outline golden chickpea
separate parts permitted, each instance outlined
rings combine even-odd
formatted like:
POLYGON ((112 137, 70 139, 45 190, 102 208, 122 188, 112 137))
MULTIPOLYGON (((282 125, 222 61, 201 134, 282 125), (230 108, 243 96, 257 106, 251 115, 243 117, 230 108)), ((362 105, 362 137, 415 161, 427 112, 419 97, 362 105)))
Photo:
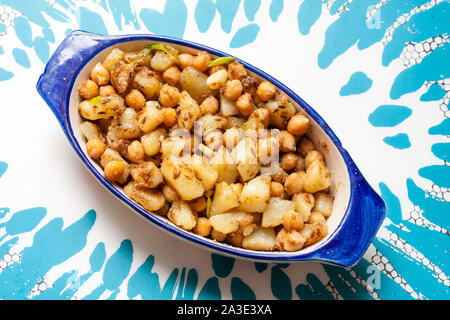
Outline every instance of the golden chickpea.
POLYGON ((106 145, 105 144, 101 139, 97 138, 92 138, 87 142, 86 146, 88 155, 90 158, 95 160, 100 158, 106 149, 106 145))
POLYGON ((300 142, 298 146, 298 149, 299 153, 302 157, 306 157, 307 153, 312 150, 315 150, 315 146, 314 145, 309 139, 305 138, 303 138, 300 142))
POLYGON ((296 150, 296 144, 295 137, 287 131, 285 130, 281 130, 279 134, 280 151, 285 152, 292 152, 296 150))
POLYGON ((87 80, 82 83, 82 84, 78 89, 79 94, 85 99, 91 99, 97 96, 98 96, 99 90, 98 86, 94 81, 90 80, 87 80))
POLYGON ((267 81, 264 81, 260 83, 257 89, 256 94, 262 101, 267 101, 271 99, 275 94, 276 92, 276 88, 274 85, 267 81))
POLYGON ((125 169, 125 163, 122 161, 113 160, 115 161, 111 161, 105 166, 104 171, 104 176, 107 180, 112 181, 116 181, 121 178, 122 175, 125 169))
POLYGON ((301 214, 293 210, 289 210, 283 217, 282 223, 285 228, 290 232, 294 230, 299 231, 304 227, 304 222, 302 217, 301 214))
POLYGON ((283 228, 278 231, 276 238, 276 248, 281 251, 284 251, 284 243, 285 237, 287 234, 288 233, 286 229, 284 228, 283 228))
POLYGON ((216 150, 221 146, 223 145, 223 136, 221 131, 217 130, 212 130, 205 135, 204 139, 205 145, 209 147, 212 150, 216 150))
POLYGON ((204 115, 209 114, 213 114, 217 113, 219 107, 219 103, 218 101, 213 95, 209 96, 201 103, 199 107, 202 114, 204 115))
POLYGON ((163 194, 166 200, 167 201, 171 203, 175 201, 180 200, 180 197, 176 190, 167 184, 163 186, 162 191, 163 194))
POLYGON ((283 154, 280 160, 280 165, 283 170, 288 171, 289 171, 295 168, 298 162, 299 156, 292 152, 287 153, 283 154))
POLYGON ((207 203, 205 197, 201 197, 191 201, 190 204, 192 209, 196 212, 201 212, 206 210, 207 203))
POLYGON ((239 128, 233 127, 234 128, 227 129, 223 135, 223 143, 226 147, 230 149, 235 147, 242 139, 243 138, 243 134, 239 128))
POLYGON ((201 72, 208 70, 208 64, 211 59, 211 58, 208 52, 204 51, 201 51, 193 58, 192 65, 194 68, 201 72))
POLYGON ((266 129, 269 126, 270 122, 270 113, 268 109, 264 108, 257 108, 257 109, 253 111, 249 117, 249 119, 258 119, 263 125, 266 129))
POLYGON ((226 238, 227 235, 212 228, 211 232, 210 234, 212 239, 217 241, 218 242, 223 242, 226 238))
POLYGON ((242 247, 242 243, 244 238, 244 236, 241 230, 239 230, 228 234, 227 235, 226 239, 228 243, 236 247, 242 247))
POLYGON ((286 179, 284 183, 284 187, 288 195, 296 194, 302 191, 304 183, 303 179, 299 173, 295 172, 289 175, 286 179))
POLYGON ((309 218, 308 221, 309 224, 320 223, 326 223, 326 220, 322 213, 318 211, 314 211, 314 209, 311 213, 309 218))
POLYGON ((146 103, 146 99, 144 95, 138 90, 137 89, 133 89, 126 95, 125 100, 126 104, 136 110, 139 110, 145 107, 146 103))
POLYGON ((166 82, 171 85, 175 85, 176 84, 180 81, 181 73, 177 66, 172 66, 167 69, 164 72, 162 76, 163 80, 166 82))
POLYGON ((105 86, 101 86, 99 89, 99 95, 103 97, 108 96, 110 96, 116 94, 116 92, 113 86, 111 85, 107 85, 105 86))
POLYGON ((108 84, 110 80, 110 74, 108 70, 101 64, 103 63, 97 63, 91 71, 90 74, 91 79, 99 85, 99 86, 103 86, 108 84))
POLYGON ((228 78, 232 80, 237 79, 237 80, 241 80, 247 76, 247 72, 242 64, 236 61, 228 65, 228 78))
POLYGON ((305 164, 306 170, 314 161, 318 160, 322 160, 324 159, 322 154, 318 151, 316 150, 312 150, 308 152, 305 158, 305 164))
POLYGON ((272 197, 277 197, 284 198, 284 188, 282 184, 278 182, 272 181, 271 184, 270 193, 272 197))
POLYGON ((245 93, 239 97, 236 102, 236 105, 242 115, 247 116, 248 116, 255 110, 255 106, 253 103, 251 95, 249 93, 245 93))
POLYGON ((301 137, 302 136, 306 133, 309 128, 309 124, 310 122, 308 117, 302 114, 297 114, 292 117, 291 118, 288 123, 287 128, 288 131, 295 136, 301 137))
POLYGON ((210 222, 208 218, 204 217, 201 217, 197 219, 197 223, 195 227, 193 228, 193 232, 204 237, 208 237, 211 232, 212 227, 210 222))
POLYGON ((181 95, 178 89, 178 88, 168 85, 162 88, 160 92, 159 100, 162 105, 167 108, 174 107, 177 105, 180 99, 181 95))
POLYGON ((297 231, 291 231, 286 234, 284 238, 283 246, 285 250, 291 252, 300 250, 305 245, 306 239, 297 231))
POLYGON ((144 148, 141 142, 136 140, 135 140, 128 146, 127 151, 127 157, 131 162, 136 163, 141 163, 144 161, 145 153, 144 148))
POLYGON ((225 87, 223 93, 225 97, 231 100, 235 100, 239 97, 241 96, 243 88, 241 82, 238 80, 230 80, 226 82, 225 87))
POLYGON ((171 108, 162 108, 161 111, 164 118, 163 123, 167 128, 170 128, 174 126, 177 122, 177 115, 175 109, 171 108))
POLYGON ((216 66, 210 67, 208 70, 208 75, 211 75, 221 70, 226 70, 226 68, 222 65, 218 65, 216 66))
POLYGON ((193 65, 193 61, 194 57, 190 54, 186 53, 181 53, 183 54, 179 54, 178 58, 179 58, 178 64, 182 70, 188 67, 193 65))

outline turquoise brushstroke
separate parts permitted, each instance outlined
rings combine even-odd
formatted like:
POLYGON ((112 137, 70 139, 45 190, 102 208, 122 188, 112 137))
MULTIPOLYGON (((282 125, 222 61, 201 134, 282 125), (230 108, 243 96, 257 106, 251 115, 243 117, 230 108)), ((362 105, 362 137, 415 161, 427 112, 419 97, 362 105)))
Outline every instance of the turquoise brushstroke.
POLYGON ((218 278, 216 277, 212 277, 207 280, 205 284, 199 293, 197 299, 200 300, 220 300, 222 299, 222 295, 220 290, 218 278))
POLYGON ((14 75, 15 74, 11 72, 4 69, 0 67, 0 81, 5 81, 11 79, 14 75))
POLYGON ((446 91, 438 84, 434 84, 430 86, 426 93, 423 94, 420 98, 421 101, 436 101, 440 100, 446 95, 446 91))
POLYGON ((6 171, 8 167, 8 164, 6 162, 0 161, 0 179, 6 171))
POLYGON ((18 48, 14 48, 12 52, 14 58, 17 64, 18 64, 25 68, 30 68, 31 66, 31 64, 27 54, 24 50, 18 48))
POLYGON ((187 17, 187 8, 183 0, 167 0, 165 4, 164 11, 161 13, 153 9, 145 8, 140 11, 140 18, 148 30, 156 34, 165 35, 179 38, 183 38, 187 17))
POLYGON ((201 33, 205 33, 209 29, 214 18, 215 17, 216 9, 214 1, 210 0, 199 0, 195 8, 194 15, 196 23, 198 28, 201 33))
POLYGON ((371 87, 373 83, 372 79, 371 79, 363 72, 356 72, 351 75, 351 76, 348 82, 341 88, 339 92, 341 96, 347 96, 351 95, 360 94, 368 91, 371 87))
POLYGON ((255 17, 256 14, 259 9, 261 4, 261 0, 244 0, 244 11, 246 16, 249 21, 254 21, 255 17))
POLYGON ((183 268, 181 274, 178 286, 178 288, 176 296, 176 300, 192 300, 194 299, 194 295, 198 284, 198 273, 196 269, 189 269, 189 270, 186 276, 185 277, 186 272, 186 268, 183 268))
POLYGON ((53 43, 55 42, 55 37, 53 31, 49 28, 43 28, 43 33, 44 37, 48 42, 53 43))
POLYGON ((4 208, 0 208, 0 219, 3 219, 6 215, 7 214, 10 212, 10 209, 5 207, 4 208))
POLYGON ((255 268, 258 273, 262 273, 263 272, 268 268, 268 264, 266 263, 255 263, 255 268))
POLYGON ((374 299, 367 291, 354 277, 350 275, 348 271, 342 268, 334 266, 324 264, 323 267, 330 280, 337 291, 344 299, 353 300, 370 300, 374 299))
POLYGON ((410 147, 411 143, 407 134, 403 133, 400 133, 394 136, 385 137, 383 140, 385 143, 397 149, 406 149, 410 147))
POLYGON ((114 19, 116 26, 121 30, 123 29, 122 22, 123 19, 124 25, 132 25, 135 29, 140 30, 140 24, 135 11, 130 3, 130 0, 108 0, 109 7, 114 19))
POLYGON ((224 278, 228 276, 231 272, 233 269, 235 261, 235 259, 233 258, 228 257, 216 254, 211 254, 211 257, 212 267, 215 273, 218 277, 224 278))
POLYGON ((309 34, 310 30, 313 25, 319 18, 322 12, 322 0, 304 0, 301 4, 299 8, 297 16, 298 28, 299 32, 303 35, 309 34))
POLYGON ((230 47, 233 48, 239 48, 252 42, 255 40, 260 30, 260 29, 259 25, 255 24, 251 24, 240 28, 235 34, 232 39, 230 43, 230 47))
POLYGON ((79 25, 82 30, 94 33, 107 35, 108 31, 102 18, 99 14, 84 7, 79 7, 77 16, 79 25))
POLYGON ((330 14, 333 15, 337 13, 339 8, 347 2, 349 0, 335 0, 332 4, 330 8, 330 14))
POLYGON ((34 46, 35 52, 40 60, 44 63, 45 63, 49 60, 50 54, 50 48, 45 38, 41 37, 36 37, 34 40, 34 46))
POLYGON ((4 227, 7 234, 11 236, 20 234, 32 231, 41 221, 45 217, 46 213, 46 209, 42 207, 37 207, 15 212, 10 219, 6 222, 0 225, 0 227, 4 227))
POLYGON ((277 22, 279 17, 283 10, 284 6, 284 0, 272 0, 269 10, 270 17, 273 22, 277 22))
POLYGON ((378 107, 369 115, 368 120, 371 125, 375 127, 393 127, 398 125, 408 118, 412 114, 412 110, 406 106, 394 105, 382 105, 378 107))
POLYGON ((386 205, 386 217, 390 219, 393 223, 398 224, 402 223, 401 206, 400 201, 395 194, 391 192, 391 191, 386 184, 381 182, 379 185, 381 196, 383 199, 386 205))
POLYGON ((232 25, 240 4, 241 0, 216 0, 216 7, 220 15, 221 19, 221 27, 224 32, 229 33, 231 32, 232 25))
POLYGON ((306 283, 298 285, 295 289, 297 296, 302 300, 335 300, 334 296, 325 286, 319 279, 316 275, 312 273, 308 273, 306 277, 306 283))
POLYGON ((46 0, 23 0, 19 1, 15 0, 0 0, 0 4, 2 4, 20 12, 31 22, 36 24, 42 27, 48 27, 49 23, 46 18, 46 15, 53 19, 62 22, 66 23, 70 21, 70 18, 65 14, 59 10, 50 5, 46 0))
POLYGON ((448 118, 449 119, 444 119, 440 124, 430 128, 427 132, 431 135, 450 135, 450 119, 448 118))
POLYGON ((449 162, 450 160, 450 143, 437 143, 432 146, 431 150, 434 155, 440 159, 449 162))
POLYGON ((430 180, 431 181, 439 186, 446 188, 450 188, 450 168, 449 166, 441 165, 434 165, 430 166, 424 167, 419 170, 419 175, 426 179, 430 180))
POLYGON ((233 277, 231 281, 231 291, 232 299, 235 300, 256 300, 256 296, 253 290, 241 279, 237 277, 233 277))
POLYGON ((282 300, 292 300, 292 285, 290 279, 282 269, 282 266, 276 264, 271 271, 271 287, 272 293, 277 299, 282 300))
POLYGON ((33 39, 31 26, 30 24, 26 18, 22 16, 19 16, 14 19, 14 29, 17 37, 22 43, 24 45, 31 48, 33 45, 33 39))

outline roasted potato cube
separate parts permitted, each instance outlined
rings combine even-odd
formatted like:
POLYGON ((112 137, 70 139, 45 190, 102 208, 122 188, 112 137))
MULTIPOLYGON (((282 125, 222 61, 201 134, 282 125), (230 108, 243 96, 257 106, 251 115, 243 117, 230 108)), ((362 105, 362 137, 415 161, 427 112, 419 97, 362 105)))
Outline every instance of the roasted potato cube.
POLYGON ((301 192, 294 195, 293 194, 292 201, 294 202, 295 206, 295 211, 299 212, 302 216, 304 222, 307 222, 310 216, 311 211, 314 206, 315 202, 314 196, 312 194, 308 193, 303 193, 301 192))
POLYGON ((238 144, 233 150, 235 159, 237 164, 237 169, 241 177, 244 182, 249 180, 253 178, 257 175, 260 170, 260 166, 257 157, 257 144, 256 140, 250 137, 246 137, 241 141, 238 144))
POLYGON ((239 175, 236 165, 234 162, 233 157, 223 145, 213 156, 210 161, 210 164, 215 168, 218 173, 218 182, 235 183, 239 175))
POLYGON ((269 202, 270 194, 270 186, 271 180, 270 176, 258 176, 247 183, 244 187, 240 196, 240 200, 241 204, 239 208, 246 212, 263 212, 267 206, 269 202))
POLYGON ((144 148, 145 154, 150 157, 155 155, 159 153, 161 149, 162 138, 163 140, 166 135, 167 135, 165 130, 161 128, 160 128, 142 136, 141 138, 141 142, 144 148))
POLYGON ((239 196, 233 191, 233 187, 225 182, 217 183, 215 190, 214 197, 211 204, 210 215, 211 216, 229 211, 231 209, 239 206, 239 196))
POLYGON ((228 234, 232 232, 237 231, 240 226, 244 227, 252 224, 253 218, 251 214, 243 212, 229 212, 215 215, 210 217, 210 222, 214 229, 225 234, 228 234))
POLYGON ((284 215, 291 210, 295 210, 295 205, 292 201, 288 200, 284 200, 280 198, 276 197, 271 197, 269 203, 269 204, 263 212, 261 226, 266 228, 271 227, 275 227, 282 224, 284 215))
POLYGON ((155 52, 155 53, 151 60, 151 67, 155 70, 160 71, 164 71, 168 68, 174 64, 174 62, 170 55, 167 53, 159 50, 155 52))
POLYGON ((316 160, 309 166, 306 172, 304 179, 304 189, 306 192, 313 193, 326 189, 331 185, 332 180, 331 173, 325 165, 324 160, 316 160))
POLYGON ((93 138, 97 138, 102 139, 102 135, 100 129, 98 125, 92 122, 88 121, 84 121, 80 126, 80 130, 83 135, 86 139, 86 141, 88 141, 93 138))
POLYGON ((189 66, 181 72, 181 76, 180 81, 182 90, 187 91, 191 97, 197 101, 197 103, 201 103, 204 99, 211 95, 214 96, 217 92, 217 90, 214 90, 208 87, 207 82, 208 76, 193 67, 189 66))
POLYGON ((163 195, 159 190, 156 189, 138 188, 134 182, 130 182, 124 187, 124 191, 127 196, 140 205, 147 211, 152 212, 159 210, 163 207, 165 203, 165 199, 163 195))
POLYGON ((314 223, 312 224, 305 224, 303 229, 300 232, 302 236, 306 239, 305 246, 309 246, 314 244, 325 238, 328 233, 328 228, 326 223, 314 223))
POLYGON ((147 101, 145 107, 139 114, 139 124, 140 128, 144 133, 148 133, 154 130, 163 122, 164 118, 159 103, 155 101, 147 101))
POLYGON ((314 196, 315 200, 315 204, 313 208, 313 210, 322 213, 325 218, 327 218, 332 214, 333 206, 333 196, 330 195, 325 193, 319 192, 321 193, 316 193, 314 196))
POLYGON ((160 92, 162 88, 162 84, 160 80, 160 75, 146 67, 140 67, 136 69, 133 85, 134 88, 140 90, 145 96, 147 100, 155 99, 159 96, 159 92, 160 92))
POLYGON ((231 116, 239 114, 239 110, 236 105, 236 102, 228 98, 221 94, 220 97, 220 110, 223 115, 227 116, 231 116))
POLYGON ((178 110, 179 113, 177 119, 177 123, 179 128, 183 128, 187 130, 191 130, 194 125, 195 121, 200 118, 201 112, 197 102, 191 97, 187 91, 183 91, 180 98, 178 110))
POLYGON ((164 158, 161 167, 161 171, 163 175, 166 182, 175 189, 180 196, 184 200, 191 200, 202 196, 205 190, 200 180, 196 176, 194 171, 186 164, 176 156, 171 155, 164 158))
POLYGON ((273 228, 267 228, 259 227, 248 236, 245 237, 242 243, 242 247, 246 249, 252 250, 265 251, 271 251, 275 249, 276 241, 276 236, 275 232, 273 228))
POLYGON ((286 129, 289 119, 297 113, 295 108, 292 104, 288 102, 283 105, 279 105, 278 101, 270 101, 264 106, 269 110, 270 114, 270 124, 275 127, 279 129, 286 129))
POLYGON ((190 206, 187 202, 179 200, 172 203, 172 205, 167 214, 167 217, 176 225, 186 230, 192 230, 196 226, 197 222, 197 213, 193 212, 190 206))
POLYGON ((198 134, 204 135, 212 130, 217 129, 224 129, 227 124, 227 119, 224 117, 216 115, 207 114, 197 120, 199 121, 198 122, 201 126, 201 132, 198 134))
POLYGON ((131 169, 131 175, 135 183, 136 187, 149 188, 155 188, 163 182, 163 177, 161 171, 153 162, 149 161, 138 165, 131 169))
MULTIPOLYGON (((186 141, 184 138, 180 137, 170 137, 163 140, 161 146, 161 152, 163 156, 163 157, 171 155, 178 157, 181 157, 186 146, 186 141)), ((190 150, 186 148, 186 152, 190 150)))
POLYGON ((130 86, 135 67, 135 64, 131 63, 127 63, 124 61, 119 61, 113 68, 111 72, 111 83, 118 93, 121 94, 125 93, 130 86))
POLYGON ((209 164, 200 156, 194 155, 192 159, 191 167, 194 171, 196 175, 200 180, 205 190, 206 191, 211 190, 215 185, 218 178, 218 174, 216 169, 209 164))
POLYGON ((125 108, 124 99, 117 95, 111 95, 113 96, 100 97, 96 97, 90 100, 84 100, 79 104, 78 109, 82 117, 88 120, 92 120, 107 119, 123 111, 125 108))
POLYGON ((124 60, 125 58, 125 53, 121 50, 117 48, 115 48, 110 52, 105 60, 104 59, 103 65, 108 71, 112 71, 115 65, 120 61, 124 60))

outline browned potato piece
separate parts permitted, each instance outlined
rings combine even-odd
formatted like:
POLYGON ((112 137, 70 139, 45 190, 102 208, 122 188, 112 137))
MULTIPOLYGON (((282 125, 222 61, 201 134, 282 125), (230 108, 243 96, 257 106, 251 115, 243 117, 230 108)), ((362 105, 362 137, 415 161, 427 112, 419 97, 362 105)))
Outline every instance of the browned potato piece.
POLYGON ((135 68, 135 64, 130 63, 128 64, 123 61, 119 61, 114 67, 111 72, 111 83, 118 93, 122 94, 126 92, 131 83, 131 79, 135 68))
POLYGON ((304 188, 306 192, 313 193, 323 190, 327 189, 331 184, 332 180, 330 172, 323 161, 324 160, 315 160, 309 167, 306 172, 304 180, 304 188))
POLYGON ((301 234, 306 240, 305 246, 309 246, 314 244, 318 242, 324 238, 328 233, 328 228, 326 223, 315 223, 311 224, 305 224, 304 228, 300 231, 301 234))
POLYGON ((189 66, 182 71, 180 80, 181 88, 189 93, 189 95, 199 103, 200 103, 206 98, 211 95, 215 96, 218 90, 213 90, 208 87, 207 82, 208 76, 194 68, 189 66))
POLYGON ((167 216, 173 223, 182 228, 186 230, 192 230, 196 226, 197 222, 197 213, 193 212, 190 206, 187 202, 183 201, 174 201, 172 205, 167 215, 167 216))
POLYGON ((145 96, 147 100, 151 100, 159 96, 159 93, 162 87, 159 74, 146 67, 137 67, 136 70, 133 85, 134 88, 140 90, 145 96))
POLYGON ((163 177, 161 171, 153 162, 149 161, 138 165, 131 169, 131 175, 135 183, 135 187, 148 188, 155 188, 163 182, 163 177))
POLYGON ((134 182, 131 182, 125 186, 124 189, 125 194, 131 198, 134 201, 140 205, 146 210, 152 212, 156 211, 160 209, 164 206, 165 200, 164 196, 162 194, 159 190, 153 189, 140 188, 136 186, 134 182))

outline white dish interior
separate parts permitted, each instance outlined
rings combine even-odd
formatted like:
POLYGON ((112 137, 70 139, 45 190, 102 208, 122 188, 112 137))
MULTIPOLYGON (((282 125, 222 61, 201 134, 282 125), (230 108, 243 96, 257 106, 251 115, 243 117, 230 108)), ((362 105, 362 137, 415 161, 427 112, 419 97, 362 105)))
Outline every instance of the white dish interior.
MULTIPOLYGON (((333 212, 327 221, 329 232, 327 236, 319 242, 300 251, 294 252, 275 252, 256 251, 269 255, 297 256, 301 253, 307 253, 315 250, 326 242, 337 230, 345 214, 349 202, 350 194, 350 182, 347 167, 340 153, 330 138, 318 124, 310 116, 310 129, 307 137, 313 142, 318 150, 324 155, 326 164, 332 174, 333 181, 329 191, 334 197, 334 203, 333 212)), ((90 71, 96 63, 104 61, 109 52, 114 48, 119 48, 124 51, 133 51, 140 50, 154 41, 144 40, 137 40, 117 44, 104 50, 96 55, 90 62, 88 62, 80 72, 75 82, 71 92, 69 106, 69 116, 74 136, 83 151, 86 152, 86 142, 79 129, 82 121, 81 117, 78 112, 78 104, 82 101, 77 89, 81 83, 89 78, 90 71)), ((177 49, 184 52, 194 53, 198 50, 189 47, 171 44, 177 49)), ((103 170, 99 165, 87 157, 97 171, 103 176, 103 170)), ((155 217, 165 223, 174 224, 166 218, 156 215, 155 217)), ((254 251, 241 248, 233 247, 236 251, 250 252, 254 251)), ((205 238, 190 232, 193 235, 207 241, 216 242, 208 238, 205 238)), ((304 110, 294 101, 291 97, 291 102, 300 110, 304 110)), ((261 80, 261 77, 248 70, 251 75, 261 80)), ((121 187, 115 187, 127 198, 121 187)), ((231 247, 228 243, 222 245, 231 247)), ((180 229, 182 232, 189 232, 184 230, 180 229)))

